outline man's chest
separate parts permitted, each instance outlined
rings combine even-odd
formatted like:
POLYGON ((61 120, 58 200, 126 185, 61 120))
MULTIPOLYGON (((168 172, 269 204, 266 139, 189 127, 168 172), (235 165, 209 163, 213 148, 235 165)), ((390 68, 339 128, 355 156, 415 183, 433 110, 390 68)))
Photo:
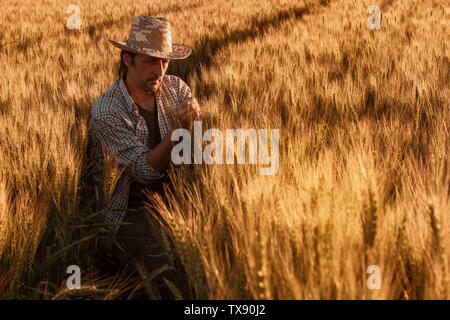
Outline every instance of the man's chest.
POLYGON ((151 141, 149 139, 152 134, 159 133, 159 136, 163 139, 170 127, 170 118, 168 109, 162 105, 155 103, 142 106, 140 105, 136 106, 131 114, 128 115, 125 120, 132 131, 141 142, 146 144, 151 141))
POLYGON ((153 96, 151 99, 148 99, 139 103, 138 104, 139 107, 149 112, 155 112, 157 103, 156 104, 156 100, 153 96))

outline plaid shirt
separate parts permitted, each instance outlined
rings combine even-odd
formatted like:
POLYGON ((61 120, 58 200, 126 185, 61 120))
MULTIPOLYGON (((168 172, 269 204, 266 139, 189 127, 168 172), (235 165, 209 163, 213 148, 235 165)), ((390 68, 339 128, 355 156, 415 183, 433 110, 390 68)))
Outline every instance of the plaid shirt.
MULTIPOLYGON (((138 107, 129 94, 122 78, 116 80, 105 93, 96 100, 90 112, 89 119, 90 132, 94 146, 94 156, 99 165, 93 175, 93 180, 97 184, 100 195, 99 209, 105 209, 100 216, 103 223, 121 223, 124 218, 126 211, 122 210, 127 208, 130 188, 132 181, 137 181, 147 184, 165 177, 166 173, 160 174, 151 167, 147 161, 147 153, 152 151, 148 147, 149 134, 145 119, 139 114, 138 107), (119 168, 125 168, 117 183, 109 203, 104 203, 103 177, 103 160, 102 145, 119 163, 119 168)), ((161 139, 163 139, 171 127, 169 114, 175 110, 180 102, 184 101, 190 94, 191 90, 184 81, 173 75, 164 75, 161 85, 155 95, 161 139)), ((113 244, 111 240, 107 239, 102 244, 104 248, 110 251, 113 244)), ((110 230, 116 234, 120 226, 109 226, 110 230)))

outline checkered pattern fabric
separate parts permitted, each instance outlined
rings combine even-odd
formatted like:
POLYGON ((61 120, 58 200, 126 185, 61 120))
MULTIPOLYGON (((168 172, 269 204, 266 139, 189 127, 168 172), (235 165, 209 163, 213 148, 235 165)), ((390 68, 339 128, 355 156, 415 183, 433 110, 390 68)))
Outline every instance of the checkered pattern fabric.
MULTIPOLYGON (((154 170, 147 162, 147 153, 153 151, 147 147, 149 136, 148 128, 144 118, 139 113, 138 107, 129 94, 122 78, 116 80, 105 93, 96 100, 90 112, 89 119, 90 132, 94 147, 94 157, 99 162, 93 175, 93 179, 97 185, 100 192, 100 197, 99 209, 104 209, 101 215, 101 220, 105 223, 121 223, 126 213, 123 209, 127 208, 130 186, 132 181, 137 181, 148 184, 165 177, 166 173, 161 174, 154 170), (102 147, 118 161, 120 168, 125 168, 117 183, 109 203, 104 203, 103 176, 103 156, 102 147)), ((170 115, 180 103, 190 96, 191 90, 184 81, 174 75, 165 75, 161 85, 155 95, 161 139, 163 139, 171 127, 170 115)), ((102 241, 103 247, 110 253, 113 244, 110 239, 102 241)), ((119 226, 108 226, 112 232, 117 233, 119 226)))

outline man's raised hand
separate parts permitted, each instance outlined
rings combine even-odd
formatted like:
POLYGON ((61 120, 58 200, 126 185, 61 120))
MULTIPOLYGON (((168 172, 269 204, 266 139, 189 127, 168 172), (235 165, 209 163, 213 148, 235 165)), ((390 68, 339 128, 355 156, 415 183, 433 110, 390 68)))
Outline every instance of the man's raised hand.
POLYGON ((174 114, 178 127, 182 128, 189 129, 190 125, 193 121, 198 119, 200 115, 200 107, 198 103, 197 99, 190 96, 181 103, 180 103, 174 114))

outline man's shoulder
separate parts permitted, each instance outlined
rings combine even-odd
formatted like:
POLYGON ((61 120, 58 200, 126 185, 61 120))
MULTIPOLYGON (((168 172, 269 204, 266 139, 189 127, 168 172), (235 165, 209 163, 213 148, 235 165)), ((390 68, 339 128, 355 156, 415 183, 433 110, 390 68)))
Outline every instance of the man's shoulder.
POLYGON ((190 93, 190 89, 189 87, 180 77, 173 75, 165 75, 163 79, 164 84, 164 88, 165 88, 167 92, 174 92, 179 96, 184 97, 189 90, 190 93))
POLYGON ((163 80, 166 86, 177 89, 181 87, 187 86, 187 84, 179 77, 175 75, 164 75, 164 76, 163 80))
POLYGON ((125 107, 126 102, 120 89, 119 80, 118 78, 106 91, 97 98, 92 107, 90 113, 91 119, 96 119, 117 114, 118 113, 122 112, 125 107))

